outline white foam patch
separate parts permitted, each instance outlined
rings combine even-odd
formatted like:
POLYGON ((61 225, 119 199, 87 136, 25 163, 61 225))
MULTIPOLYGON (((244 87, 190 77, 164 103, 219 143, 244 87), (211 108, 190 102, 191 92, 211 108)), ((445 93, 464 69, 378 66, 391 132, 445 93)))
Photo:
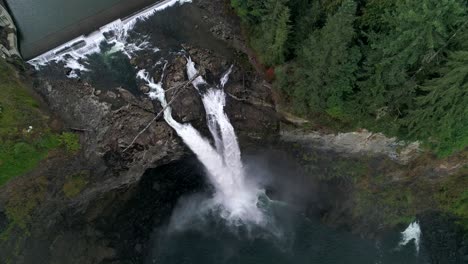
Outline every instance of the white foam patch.
POLYGON ((400 247, 406 245, 412 241, 413 241, 417 252, 419 253, 420 245, 421 231, 419 223, 415 221, 416 222, 411 223, 401 234, 402 238, 399 244, 400 247))

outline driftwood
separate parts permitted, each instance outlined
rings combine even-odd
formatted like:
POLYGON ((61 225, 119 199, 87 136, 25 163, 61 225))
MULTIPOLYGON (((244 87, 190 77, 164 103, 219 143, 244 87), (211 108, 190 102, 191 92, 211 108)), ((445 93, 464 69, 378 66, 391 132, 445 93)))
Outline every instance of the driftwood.
POLYGON ((197 75, 182 85, 171 88, 170 88, 164 92, 167 92, 171 90, 176 90, 173 94, 172 98, 162 110, 158 112, 154 118, 136 135, 132 141, 122 152, 126 152, 129 148, 133 146, 133 145, 140 136, 155 122, 174 101, 180 94, 180 91, 185 88, 190 84, 197 78, 201 75, 197 75))
POLYGON ((70 128, 71 130, 81 132, 91 132, 93 131, 89 129, 75 128, 70 128))

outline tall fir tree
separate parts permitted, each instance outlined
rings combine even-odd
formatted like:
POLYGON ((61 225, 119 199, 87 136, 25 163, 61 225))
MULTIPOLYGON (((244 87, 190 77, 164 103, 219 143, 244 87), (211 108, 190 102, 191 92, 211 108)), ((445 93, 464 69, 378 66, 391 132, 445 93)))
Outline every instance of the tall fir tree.
POLYGON ((267 15, 263 16, 261 21, 258 27, 256 27, 251 43, 258 53, 263 63, 267 65, 275 65, 284 62, 288 38, 290 31, 290 12, 287 6, 288 0, 265 0, 265 12, 267 15))
POLYGON ((358 63, 361 57, 359 49, 354 43, 356 37, 356 33, 353 26, 355 21, 356 3, 351 0, 346 0, 335 14, 329 17, 328 20, 323 28, 312 33, 302 46, 301 50, 298 53, 298 60, 296 72, 294 79, 298 82, 294 92, 295 104, 304 112, 308 111, 315 112, 326 111, 330 114, 336 117, 341 117, 344 113, 345 98, 352 93, 358 67, 358 63))
POLYGON ((440 48, 444 47, 451 34, 463 23, 466 7, 462 0, 398 0, 394 8, 385 10, 381 22, 389 32, 369 31, 370 48, 367 53, 366 68, 367 79, 361 85, 361 94, 359 94, 359 105, 363 106, 368 113, 375 114, 380 110, 385 109, 385 114, 397 117, 403 117, 412 106, 415 84, 426 77, 425 71, 417 71, 422 65, 427 70, 439 62, 439 58, 433 57, 440 48))
POLYGON ((442 155, 464 148, 468 145, 467 80, 468 25, 467 0, 246 0, 231 0, 238 13, 248 25, 251 43, 265 64, 277 66, 276 84, 287 97, 297 111, 303 114, 324 112, 333 117, 376 131, 381 131, 390 135, 406 136, 428 142, 442 155))
POLYGON ((253 26, 257 24, 265 13, 263 11, 265 10, 263 1, 259 0, 231 0, 231 4, 232 6, 236 11, 237 15, 241 18, 242 22, 246 23, 249 26, 253 26))
POLYGON ((439 155, 444 156, 450 154, 454 151, 461 150, 468 146, 468 41, 468 29, 464 28, 463 36, 461 39, 461 45, 453 45, 461 50, 450 52, 449 53, 446 63, 436 71, 438 77, 425 81, 418 89, 419 96, 416 99, 416 108, 410 112, 408 116, 405 120, 409 128, 410 135, 417 139, 425 139, 436 150, 439 155))
POLYGON ((301 11, 297 16, 294 21, 294 27, 292 31, 292 43, 289 44, 293 50, 292 52, 296 54, 298 50, 300 50, 304 42, 311 33, 318 29, 322 28, 326 20, 326 16, 321 4, 319 1, 311 1, 307 6, 303 6, 301 11))

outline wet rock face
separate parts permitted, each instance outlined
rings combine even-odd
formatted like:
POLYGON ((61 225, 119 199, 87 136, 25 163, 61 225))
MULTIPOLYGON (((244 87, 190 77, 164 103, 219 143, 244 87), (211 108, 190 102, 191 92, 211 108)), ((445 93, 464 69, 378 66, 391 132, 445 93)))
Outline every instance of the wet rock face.
POLYGON ((204 186, 203 169, 193 156, 146 171, 137 185, 131 188, 119 190, 105 194, 96 202, 100 205, 94 208, 107 208, 96 214, 89 214, 82 216, 87 218, 85 226, 73 225, 65 228, 63 233, 56 235, 51 246, 51 255, 48 263, 58 264, 65 263, 75 264, 84 263, 141 263, 148 250, 148 240, 154 228, 167 220, 179 197, 190 194, 191 192, 203 190, 204 186))
POLYGON ((203 168, 193 156, 152 169, 147 170, 139 183, 135 194, 119 211, 113 212, 112 216, 105 219, 112 219, 109 223, 98 225, 99 229, 106 233, 114 234, 116 240, 110 244, 118 249, 119 254, 118 259, 131 261, 140 260, 144 257, 149 249, 147 241, 155 226, 163 224, 168 218, 177 202, 180 197, 201 190, 205 187, 203 168))
POLYGON ((205 122, 204 111, 200 96, 196 90, 190 85, 186 85, 189 82, 186 72, 186 66, 187 62, 183 55, 175 58, 171 64, 167 66, 166 72, 167 76, 163 82, 165 90, 172 89, 165 95, 168 102, 172 101, 171 106, 174 118, 180 122, 186 123, 190 123, 196 127, 201 128, 205 122), (185 85, 187 86, 179 90, 174 88, 180 87, 185 85))
POLYGON ((8 225, 8 220, 4 212, 0 210, 0 233, 4 231, 4 229, 5 231, 8 225))
MULTIPOLYGON (((249 141, 261 139, 266 141, 277 136, 279 129, 279 121, 276 115, 272 96, 272 92, 268 87, 263 79, 249 69, 244 69, 238 61, 230 61, 223 57, 208 50, 198 49, 185 45, 184 47, 196 64, 198 71, 211 87, 215 87, 219 86, 220 79, 223 75, 232 65, 232 69, 228 82, 225 87, 226 97, 226 106, 225 110, 241 140, 241 145, 248 144, 249 141)), ((196 115, 203 117, 201 129, 206 126, 204 119, 205 115, 199 94, 191 87, 190 95, 194 97, 200 112, 196 115)), ((186 112, 187 108, 176 103, 174 107, 174 113, 186 112)), ((179 63, 181 67, 185 70, 186 59, 181 59, 179 63)), ((166 87, 171 87, 170 82, 166 87)))
POLYGON ((395 161, 401 164, 407 164, 416 159, 421 152, 420 147, 418 142, 411 142, 411 143, 400 141, 396 138, 389 138, 380 133, 374 133, 364 130, 353 132, 334 134, 326 134, 318 132, 306 132, 298 130, 296 131, 281 131, 281 139, 288 142, 296 142, 316 148, 335 151, 345 155, 356 156, 361 155, 382 156, 386 156, 395 161))
POLYGON ((436 212, 428 212, 419 217, 422 234, 422 242, 424 246, 429 254, 432 263, 445 263, 449 264, 468 263, 468 237, 465 231, 463 232, 462 228, 456 224, 456 218, 436 212))

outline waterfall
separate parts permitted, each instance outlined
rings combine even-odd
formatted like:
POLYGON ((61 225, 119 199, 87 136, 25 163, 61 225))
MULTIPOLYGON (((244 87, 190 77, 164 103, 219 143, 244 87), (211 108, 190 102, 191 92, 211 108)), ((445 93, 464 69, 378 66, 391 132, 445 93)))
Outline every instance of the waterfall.
MULTIPOLYGON (((231 222, 236 224, 251 222, 258 224, 263 221, 263 215, 257 206, 260 189, 246 180, 244 169, 241 158, 241 153, 234 129, 225 112, 226 97, 223 89, 228 81, 232 66, 220 79, 219 84, 210 87, 200 75, 192 81, 192 86, 199 91, 206 113, 207 125, 214 141, 214 146, 195 129, 189 124, 182 124, 173 119, 171 109, 168 105, 161 82, 155 83, 146 70, 139 70, 137 77, 145 81, 151 89, 148 95, 152 100, 158 100, 165 109, 163 116, 166 122, 174 129, 184 142, 195 154, 206 169, 207 175, 215 189, 214 197, 210 202, 210 207, 221 212, 221 216, 231 222), (209 88, 202 91, 201 86, 209 88)), ((145 19, 157 12, 176 4, 191 2, 191 0, 167 0, 157 4, 130 17, 114 21, 102 27, 98 30, 86 36, 81 36, 29 61, 37 69, 52 62, 62 62, 72 71, 68 74, 68 78, 79 78, 79 72, 88 71, 86 61, 87 57, 91 54, 102 52, 99 43, 104 42, 113 46, 107 53, 121 52, 131 59, 141 50, 151 50, 158 53, 158 48, 152 46, 144 36, 131 40, 128 35, 138 20, 145 19)), ((198 73, 192 60, 187 58, 187 73, 190 79, 194 78, 198 73)))
POLYGON ((257 206, 260 189, 246 180, 245 173, 241 158, 241 153, 234 129, 223 109, 226 103, 224 87, 228 80, 232 67, 221 77, 219 85, 210 87, 202 77, 194 78, 198 73, 192 60, 188 57, 187 64, 187 73, 192 82, 193 87, 199 91, 206 113, 208 127, 215 144, 215 147, 194 128, 189 124, 181 124, 172 118, 172 109, 168 105, 162 83, 155 83, 144 69, 139 72, 138 77, 144 80, 151 89, 149 96, 153 99, 157 99, 165 109, 164 114, 165 121, 174 129, 184 142, 195 154, 199 160, 204 165, 208 177, 215 190, 214 196, 210 203, 211 208, 220 211, 222 217, 232 223, 237 224, 251 222, 259 225, 263 220, 263 214, 257 206), (209 87, 205 92, 201 90, 201 86, 209 87))

